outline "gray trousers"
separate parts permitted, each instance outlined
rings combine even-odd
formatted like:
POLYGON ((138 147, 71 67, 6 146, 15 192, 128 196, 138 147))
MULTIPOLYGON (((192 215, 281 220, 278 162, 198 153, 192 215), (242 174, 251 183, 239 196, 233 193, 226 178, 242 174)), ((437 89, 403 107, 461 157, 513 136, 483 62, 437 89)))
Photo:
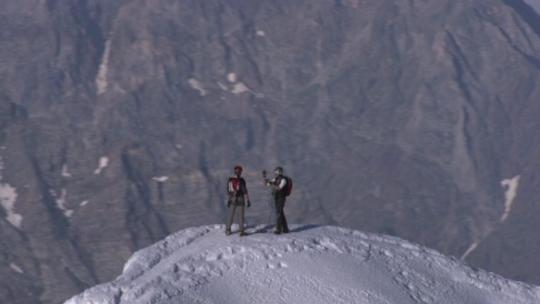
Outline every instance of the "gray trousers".
POLYGON ((244 221, 245 207, 246 206, 242 205, 231 204, 229 208, 228 219, 227 218, 226 229, 230 231, 233 222, 236 210, 237 209, 239 209, 240 217, 239 222, 240 232, 244 232, 244 221))

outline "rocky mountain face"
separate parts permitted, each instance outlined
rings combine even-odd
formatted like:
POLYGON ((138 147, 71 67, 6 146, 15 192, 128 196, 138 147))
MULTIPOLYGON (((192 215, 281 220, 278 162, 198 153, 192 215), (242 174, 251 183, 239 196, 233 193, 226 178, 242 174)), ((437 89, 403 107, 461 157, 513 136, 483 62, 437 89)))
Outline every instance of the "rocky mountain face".
POLYGON ((540 12, 540 1, 538 0, 524 0, 524 2, 533 8, 536 12, 540 12))
POLYGON ((95 0, 12 0, 3 2, 0 18, 0 301, 4 303, 58 303, 88 287, 115 278, 132 252, 187 226, 224 222, 224 182, 235 164, 243 163, 254 206, 248 212, 249 223, 269 222, 268 195, 260 183, 260 170, 281 164, 296 183, 287 207, 290 222, 332 224, 398 236, 428 246, 507 277, 540 284, 540 249, 539 162, 540 138, 540 17, 521 0, 438 0, 434 1, 348 0, 249 1, 245 0, 95 0))

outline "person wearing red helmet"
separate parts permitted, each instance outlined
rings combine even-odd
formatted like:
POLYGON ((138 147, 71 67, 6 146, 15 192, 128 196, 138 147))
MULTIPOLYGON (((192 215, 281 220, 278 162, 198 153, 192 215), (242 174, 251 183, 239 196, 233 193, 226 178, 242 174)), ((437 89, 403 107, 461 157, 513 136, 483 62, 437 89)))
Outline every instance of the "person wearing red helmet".
POLYGON ((235 215, 237 209, 241 213, 239 214, 240 218, 239 222, 240 236, 246 235, 244 228, 244 222, 245 206, 250 207, 251 205, 247 188, 246 181, 241 177, 243 169, 240 165, 234 166, 234 176, 228 179, 227 188, 228 197, 227 206, 229 209, 227 221, 225 234, 230 236, 231 232, 231 228, 235 215))

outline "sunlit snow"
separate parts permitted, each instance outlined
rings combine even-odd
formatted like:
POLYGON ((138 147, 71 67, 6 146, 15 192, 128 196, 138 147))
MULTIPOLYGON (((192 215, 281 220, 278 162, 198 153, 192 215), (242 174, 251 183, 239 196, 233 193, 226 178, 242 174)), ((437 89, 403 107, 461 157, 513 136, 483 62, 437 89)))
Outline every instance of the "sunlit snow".
POLYGON ((18 265, 14 263, 10 263, 10 268, 14 271, 18 273, 23 274, 24 272, 18 265))
POLYGON ((17 199, 17 192, 15 188, 8 184, 0 183, 0 204, 5 211, 6 215, 6 220, 16 227, 20 228, 22 220, 23 220, 23 216, 15 212, 15 203, 17 199))
POLYGON ((167 176, 162 176, 158 177, 153 177, 152 179, 157 182, 161 183, 165 182, 170 178, 167 176))
POLYGON ((203 86, 201 82, 196 79, 192 78, 191 77, 188 81, 188 82, 192 88, 198 91, 201 96, 205 96, 207 93, 203 86))
POLYGON ((540 288, 508 280, 494 274, 468 267, 457 260, 449 258, 435 251, 395 238, 334 227, 304 226, 292 226, 292 233, 278 236, 264 231, 265 226, 248 228, 249 236, 241 237, 236 234, 225 236, 223 224, 182 230, 151 246, 135 253, 127 262, 122 273, 116 280, 90 289, 65 303, 70 304, 106 303, 125 304, 151 303, 155 304, 200 303, 241 304, 281 303, 308 304, 455 304, 459 303, 520 304, 540 304, 540 288))
POLYGON ((239 94, 247 92, 250 92, 249 88, 242 82, 237 82, 239 83, 235 83, 231 92, 234 94, 239 94))
POLYGON ((56 200, 57 207, 63 212, 66 217, 70 217, 72 216, 74 211, 70 209, 67 208, 67 191, 66 189, 62 189, 59 196, 53 191, 51 189, 51 194, 56 200))
POLYGON ((70 172, 69 171, 68 167, 65 163, 62 167, 62 170, 61 175, 64 177, 70 177, 72 176, 70 172))
POLYGON ((220 82, 217 82, 217 83, 221 90, 222 89, 224 91, 228 91, 228 87, 224 84, 220 82))
POLYGON ((227 77, 228 81, 232 83, 236 82, 237 78, 236 74, 231 72, 232 73, 228 73, 227 77))
POLYGON ((479 243, 478 241, 474 242, 473 242, 463 254, 460 259, 463 260, 464 260, 478 247, 479 243))
POLYGON ((105 45, 105 49, 103 53, 97 76, 95 80, 98 94, 102 94, 106 92, 108 85, 108 80, 107 78, 109 61, 111 46, 111 42, 112 41, 108 40, 105 45))
POLYGON ((102 156, 104 157, 100 157, 98 167, 94 172, 95 175, 100 175, 103 170, 104 169, 108 166, 109 162, 109 161, 108 157, 102 156))
POLYGON ((2 157, 0 155, 0 206, 2 206, 6 214, 6 220, 14 226, 20 228, 23 217, 22 215, 18 214, 14 211, 15 207, 15 203, 17 199, 17 193, 16 188, 7 183, 2 183, 3 179, 4 162, 2 157))

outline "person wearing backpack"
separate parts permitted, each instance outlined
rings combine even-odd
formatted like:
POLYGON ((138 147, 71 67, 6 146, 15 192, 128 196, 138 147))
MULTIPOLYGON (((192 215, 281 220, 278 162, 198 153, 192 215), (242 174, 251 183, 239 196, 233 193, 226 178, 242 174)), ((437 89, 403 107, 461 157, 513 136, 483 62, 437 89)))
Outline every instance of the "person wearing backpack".
POLYGON ((266 185, 272 188, 272 192, 274 200, 277 219, 276 220, 276 225, 274 230, 274 234, 289 233, 289 230, 284 212, 284 209, 287 196, 289 196, 292 190, 292 178, 283 175, 283 167, 276 167, 274 171, 275 177, 271 180, 266 180, 266 185))
POLYGON ((229 178, 227 184, 227 189, 228 197, 227 206, 229 210, 228 215, 225 234, 230 236, 231 232, 231 228, 235 214, 237 209, 241 213, 239 214, 240 218, 239 222, 240 232, 240 236, 245 236, 246 234, 244 230, 244 218, 246 202, 248 209, 251 205, 245 179, 241 177, 243 169, 241 166, 238 165, 234 167, 234 176, 229 178))

